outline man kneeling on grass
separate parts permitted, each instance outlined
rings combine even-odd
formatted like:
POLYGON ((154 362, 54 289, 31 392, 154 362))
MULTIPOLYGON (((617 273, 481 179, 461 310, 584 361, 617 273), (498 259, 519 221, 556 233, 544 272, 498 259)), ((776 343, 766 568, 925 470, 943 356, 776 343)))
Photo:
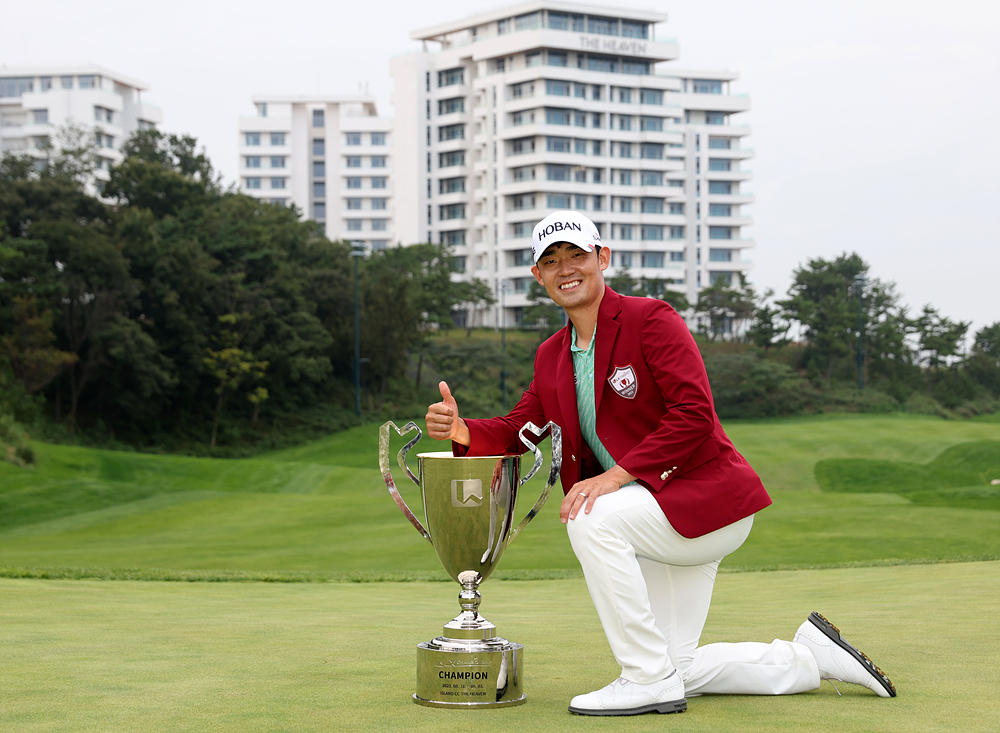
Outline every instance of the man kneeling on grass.
POLYGON ((440 385, 442 401, 430 406, 426 419, 429 436, 453 441, 454 455, 489 455, 524 452, 516 436, 524 422, 554 422, 563 428, 562 484, 566 495, 559 510, 622 676, 604 688, 573 698, 568 710, 584 716, 684 712, 687 696, 707 694, 792 694, 818 688, 822 678, 860 684, 886 698, 897 694, 891 681, 819 614, 812 612, 791 641, 699 645, 720 560, 741 546, 751 530, 754 514, 772 503, 759 478, 728 439, 717 418, 703 360, 683 319, 666 303, 653 299, 622 296, 605 286, 604 275, 611 258, 594 223, 575 211, 556 211, 537 224, 533 232, 534 275, 555 303, 566 309, 568 324, 537 349, 533 382, 509 415, 485 420, 464 420, 446 383, 440 385))

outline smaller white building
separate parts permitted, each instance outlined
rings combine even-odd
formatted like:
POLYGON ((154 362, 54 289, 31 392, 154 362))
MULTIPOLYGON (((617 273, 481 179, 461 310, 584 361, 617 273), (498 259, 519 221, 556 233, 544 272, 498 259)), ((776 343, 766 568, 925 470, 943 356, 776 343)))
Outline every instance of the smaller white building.
POLYGON ((257 115, 239 118, 240 191, 245 194, 280 205, 296 205, 304 217, 323 224, 326 236, 332 240, 361 241, 374 250, 387 248, 396 239, 391 151, 392 121, 377 115, 374 96, 332 97, 295 97, 272 95, 254 97, 257 115))
POLYGON ((147 84, 99 66, 0 69, 0 155, 29 153, 41 159, 50 144, 54 144, 56 129, 71 122, 93 129, 98 149, 98 169, 94 176, 99 180, 106 180, 108 168, 122 160, 121 147, 130 134, 137 130, 154 128, 162 122, 162 114, 158 107, 142 102, 141 93, 149 88, 147 84))

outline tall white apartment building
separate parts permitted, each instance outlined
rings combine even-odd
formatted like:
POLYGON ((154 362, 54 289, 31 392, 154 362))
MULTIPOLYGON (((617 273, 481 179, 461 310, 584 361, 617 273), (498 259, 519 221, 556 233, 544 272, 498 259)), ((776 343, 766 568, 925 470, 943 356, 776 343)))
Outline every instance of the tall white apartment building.
POLYGON ((368 96, 320 97, 259 96, 254 99, 257 115, 239 118, 240 190, 248 195, 282 205, 295 205, 305 217, 323 224, 326 236, 332 240, 362 241, 371 249, 385 249, 395 238, 393 192, 393 167, 390 152, 393 132, 391 120, 377 116, 374 98, 368 96))
POLYGON ((666 20, 666 14, 543 0, 536 0, 414 32, 411 37, 424 42, 424 50, 393 59, 397 233, 401 242, 432 241, 450 244, 463 271, 507 292, 505 324, 519 323, 532 277, 530 241, 533 224, 553 210, 567 208, 584 211, 597 225, 614 254, 613 267, 626 268, 653 294, 665 286, 683 292, 694 302, 699 289, 715 280, 729 281, 751 266, 742 253, 754 243, 740 234, 751 222, 744 209, 753 199, 741 188, 750 175, 740 163, 752 153, 741 145, 750 130, 732 117, 749 108, 749 99, 729 93, 736 73, 671 70, 680 53, 675 41, 655 39, 654 26, 666 20))
POLYGON ((162 121, 162 113, 157 107, 142 102, 141 93, 149 88, 147 84, 99 66, 68 67, 0 69, 0 155, 27 153, 38 158, 40 165, 48 147, 56 142, 55 135, 57 128, 71 122, 93 129, 98 150, 98 169, 94 175, 99 180, 107 180, 107 169, 122 160, 120 147, 134 130, 154 128, 162 121))

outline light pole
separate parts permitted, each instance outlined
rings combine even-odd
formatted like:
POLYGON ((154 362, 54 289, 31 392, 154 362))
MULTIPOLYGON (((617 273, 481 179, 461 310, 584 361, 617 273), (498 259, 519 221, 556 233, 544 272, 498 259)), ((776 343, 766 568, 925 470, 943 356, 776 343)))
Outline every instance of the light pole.
POLYGON ((359 286, 359 259, 365 255, 365 243, 361 241, 351 242, 352 250, 350 254, 354 261, 354 284, 355 306, 355 353, 353 363, 356 415, 361 416, 360 367, 360 309, 359 286))
POLYGON ((858 382, 859 390, 864 390, 863 355, 863 311, 862 307, 863 291, 866 281, 864 273, 860 273, 855 276, 854 281, 857 289, 858 299, 858 339, 857 354, 858 382))

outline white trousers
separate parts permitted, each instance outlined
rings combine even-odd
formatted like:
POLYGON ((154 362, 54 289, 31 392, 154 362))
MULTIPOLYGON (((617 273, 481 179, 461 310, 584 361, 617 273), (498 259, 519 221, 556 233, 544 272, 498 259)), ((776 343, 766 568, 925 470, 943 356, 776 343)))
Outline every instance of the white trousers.
POLYGON ((776 640, 771 643, 720 643, 698 646, 709 608, 715 579, 721 559, 741 546, 752 528, 752 516, 698 538, 684 538, 670 524, 648 489, 633 485, 598 497, 590 514, 580 513, 566 524, 570 541, 584 572, 586 582, 613 653, 625 679, 644 684, 655 682, 678 670, 685 684, 685 695, 716 694, 791 694, 819 688, 820 680, 817 663, 807 647, 793 642, 776 640))

